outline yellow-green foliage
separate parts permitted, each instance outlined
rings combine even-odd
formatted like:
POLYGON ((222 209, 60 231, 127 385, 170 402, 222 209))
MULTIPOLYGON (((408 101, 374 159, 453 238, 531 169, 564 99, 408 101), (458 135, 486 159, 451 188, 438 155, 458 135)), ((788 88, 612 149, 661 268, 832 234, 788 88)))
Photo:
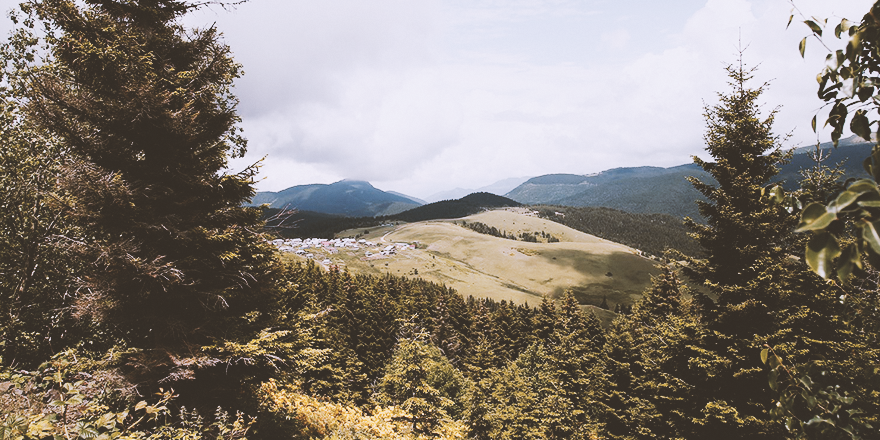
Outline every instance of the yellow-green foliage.
POLYGON ((255 420, 238 413, 234 418, 218 407, 212 423, 207 422, 195 411, 188 411, 184 408, 173 418, 169 406, 175 396, 172 390, 161 390, 152 404, 145 400, 135 402, 128 396, 115 392, 114 388, 125 383, 115 376, 104 360, 96 362, 70 349, 56 355, 33 372, 26 372, 6 370, 0 371, 0 384, 4 392, 0 395, 0 440, 57 439, 141 440, 178 439, 194 440, 203 438, 222 439, 244 439, 255 420))
POLYGON ((306 395, 295 385, 281 384, 273 379, 262 384, 259 390, 260 406, 263 417, 270 417, 285 430, 284 434, 291 438, 358 439, 392 440, 435 439, 465 439, 466 427, 463 422, 446 419, 442 420, 434 432, 430 434, 415 434, 412 429, 412 424, 408 421, 413 416, 397 406, 380 406, 369 412, 357 407, 336 403, 306 395))

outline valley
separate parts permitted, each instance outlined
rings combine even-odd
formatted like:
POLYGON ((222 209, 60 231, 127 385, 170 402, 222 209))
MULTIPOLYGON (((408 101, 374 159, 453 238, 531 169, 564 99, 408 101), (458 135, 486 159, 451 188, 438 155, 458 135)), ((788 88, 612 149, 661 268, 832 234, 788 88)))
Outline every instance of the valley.
MULTIPOLYGON (((617 303, 628 305, 636 301, 650 284, 650 276, 656 273, 655 261, 642 256, 638 250, 584 233, 536 216, 526 208, 509 208, 484 212, 455 220, 436 220, 343 231, 337 237, 357 237, 374 244, 373 248, 341 249, 327 247, 310 250, 317 262, 325 261, 355 273, 378 275, 386 274, 415 277, 446 285, 463 295, 509 301, 520 304, 538 304, 543 296, 559 297, 567 290, 571 290, 583 305, 599 306, 604 298, 612 310, 617 303), (533 243, 500 238, 475 232, 460 225, 461 221, 480 222, 514 234, 525 232, 546 232, 559 239, 557 243, 533 243), (412 246, 401 246, 388 256, 378 252, 394 243, 404 243, 412 246)), ((301 259, 306 257, 288 253, 288 258, 301 259)))

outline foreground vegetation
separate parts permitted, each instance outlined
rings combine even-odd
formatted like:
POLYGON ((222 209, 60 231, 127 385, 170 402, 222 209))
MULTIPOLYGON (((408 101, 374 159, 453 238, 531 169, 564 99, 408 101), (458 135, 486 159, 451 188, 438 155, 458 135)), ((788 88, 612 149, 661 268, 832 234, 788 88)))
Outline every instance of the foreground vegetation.
MULTIPOLYGON (((442 285, 390 276, 360 276, 283 263, 261 234, 260 211, 240 206, 253 195, 253 168, 236 175, 222 174, 228 157, 245 152, 230 86, 240 70, 214 29, 184 30, 176 20, 199 5, 176 0, 98 1, 32 0, 21 5, 17 32, 3 48, 4 80, 0 95, 0 182, 3 228, 0 237, 0 437, 16 439, 69 438, 475 438, 479 439, 676 438, 879 438, 880 414, 877 271, 880 238, 876 233, 880 146, 867 163, 874 178, 842 188, 833 171, 819 164, 798 192, 767 187, 785 156, 772 130, 774 112, 762 117, 757 103, 765 87, 750 88, 752 72, 739 64, 728 67, 732 89, 706 110, 708 161, 696 161, 718 184, 691 181, 707 199, 698 206, 707 223, 688 222, 704 255, 679 255, 685 266, 663 265, 641 301, 605 329, 568 294, 557 302, 546 299, 537 307, 463 297, 442 285), (682 274, 712 294, 691 293, 682 274)), ((862 135, 872 124, 862 106, 874 109, 880 24, 878 3, 857 27, 842 22, 834 33, 850 41, 823 73, 822 98, 832 101, 835 141, 852 104, 852 129, 862 135)), ((811 32, 821 38, 821 25, 807 19, 811 32)))

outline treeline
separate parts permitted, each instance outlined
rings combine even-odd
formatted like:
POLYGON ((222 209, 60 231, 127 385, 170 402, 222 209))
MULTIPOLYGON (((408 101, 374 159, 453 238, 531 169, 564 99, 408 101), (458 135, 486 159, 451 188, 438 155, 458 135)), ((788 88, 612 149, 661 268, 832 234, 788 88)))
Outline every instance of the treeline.
POLYGON ((349 229, 374 227, 386 223, 402 221, 409 222, 466 217, 492 208, 521 206, 520 204, 509 199, 489 193, 474 193, 457 200, 441 201, 422 206, 391 216, 365 217, 345 217, 306 211, 285 211, 273 208, 264 209, 263 214, 267 229, 285 238, 331 237, 336 233, 349 229))
POLYGON ((268 208, 263 210, 262 218, 265 222, 265 230, 273 234, 286 238, 329 238, 342 231, 351 229, 372 228, 391 221, 384 217, 346 217, 308 211, 287 211, 275 208, 268 208))
POLYGON ((438 219, 451 219, 464 217, 481 212, 486 209, 505 207, 514 207, 521 206, 521 204, 501 196, 482 192, 484 193, 474 193, 457 200, 448 200, 436 202, 418 207, 389 217, 391 219, 414 222, 438 219))
POLYGON ((674 249, 686 255, 697 257, 703 255, 703 251, 697 242, 688 235, 689 230, 685 227, 681 219, 665 214, 643 214, 628 212, 610 208, 596 207, 544 206, 539 205, 533 207, 541 217, 589 234, 635 248, 654 256, 662 256, 667 249, 674 249))
POLYGON ((542 242, 550 243, 559 242, 559 239, 544 231, 537 232, 527 231, 523 231, 518 235, 504 231, 480 222, 455 221, 455 223, 479 233, 512 240, 516 240, 535 243, 542 242))

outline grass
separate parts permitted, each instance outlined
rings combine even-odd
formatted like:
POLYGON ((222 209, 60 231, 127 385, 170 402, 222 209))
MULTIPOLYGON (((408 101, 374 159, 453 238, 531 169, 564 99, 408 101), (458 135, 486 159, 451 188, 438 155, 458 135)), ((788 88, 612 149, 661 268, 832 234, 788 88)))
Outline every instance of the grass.
MULTIPOLYGON (((612 309, 617 303, 630 304, 640 297, 643 290, 650 285, 650 275, 657 273, 653 261, 639 255, 638 251, 528 214, 529 210, 521 207, 481 213, 462 219, 468 221, 478 221, 515 234, 526 232, 546 232, 559 239, 558 243, 532 243, 510 240, 477 233, 455 224, 453 220, 430 221, 368 229, 369 233, 361 237, 376 243, 380 249, 394 242, 419 243, 419 248, 399 251, 397 255, 364 257, 365 248, 358 251, 342 250, 332 255, 315 251, 315 259, 327 258, 355 273, 380 274, 389 273, 402 276, 415 276, 447 285, 462 294, 536 305, 545 296, 557 298, 570 289, 584 305, 599 305, 605 298, 612 309)), ((341 237, 363 234, 364 228, 337 234, 341 237)), ((603 315, 603 321, 611 318, 603 315)))

